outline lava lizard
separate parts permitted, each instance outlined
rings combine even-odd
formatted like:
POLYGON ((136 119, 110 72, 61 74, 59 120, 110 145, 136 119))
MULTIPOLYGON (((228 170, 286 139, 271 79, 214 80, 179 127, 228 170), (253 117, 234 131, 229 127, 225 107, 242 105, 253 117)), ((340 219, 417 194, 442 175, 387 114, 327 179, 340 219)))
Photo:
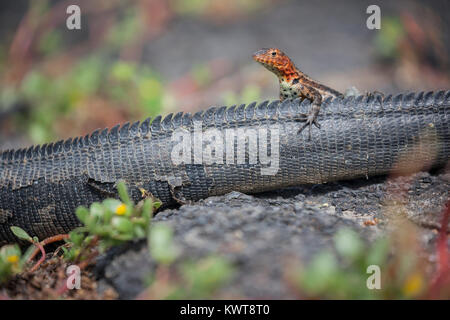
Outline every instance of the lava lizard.
POLYGON ((323 100, 329 97, 336 98, 344 98, 343 94, 320 83, 314 80, 299 70, 285 53, 276 48, 260 49, 253 54, 253 59, 275 74, 279 78, 280 92, 280 100, 300 98, 311 100, 311 108, 308 114, 301 114, 305 119, 305 124, 299 129, 298 133, 302 132, 309 125, 309 139, 311 139, 311 128, 312 124, 320 128, 317 118, 323 100))

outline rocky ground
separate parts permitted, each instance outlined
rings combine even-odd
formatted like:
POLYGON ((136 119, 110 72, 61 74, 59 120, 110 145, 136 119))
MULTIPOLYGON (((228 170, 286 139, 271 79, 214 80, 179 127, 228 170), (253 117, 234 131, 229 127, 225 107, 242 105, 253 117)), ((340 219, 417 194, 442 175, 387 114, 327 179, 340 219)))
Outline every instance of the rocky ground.
MULTIPOLYGON (((390 179, 383 177, 311 186, 304 186, 256 195, 248 195, 236 192, 217 197, 211 197, 192 205, 184 205, 177 209, 164 210, 155 216, 154 223, 169 223, 175 231, 174 240, 182 252, 176 263, 217 253, 228 258, 237 268, 232 280, 222 291, 220 296, 283 299, 296 297, 284 279, 286 263, 293 260, 305 263, 324 248, 333 248, 333 238, 338 230, 345 227, 354 230, 368 243, 389 233, 394 222, 399 219, 404 224, 412 222, 417 228, 417 237, 429 256, 430 261, 434 260, 435 244, 443 206, 449 198, 450 175, 442 171, 433 173, 420 173, 413 176, 390 179), (394 210, 389 209, 393 200, 400 205, 394 210)), ((120 298, 135 298, 145 287, 145 280, 155 268, 155 262, 150 258, 145 243, 134 243, 103 257, 97 266, 100 288, 115 288, 120 298)))

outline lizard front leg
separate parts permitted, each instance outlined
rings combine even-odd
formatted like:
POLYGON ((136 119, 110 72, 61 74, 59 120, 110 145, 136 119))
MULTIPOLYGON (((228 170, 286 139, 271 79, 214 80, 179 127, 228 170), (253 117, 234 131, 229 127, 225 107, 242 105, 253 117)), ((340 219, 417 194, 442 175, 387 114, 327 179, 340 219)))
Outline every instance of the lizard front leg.
POLYGON ((305 85, 302 94, 311 101, 311 108, 308 114, 302 114, 306 117, 305 124, 299 129, 298 133, 300 133, 309 125, 309 131, 308 140, 312 139, 311 138, 311 127, 313 124, 320 129, 320 125, 317 121, 317 117, 320 111, 322 100, 322 96, 319 91, 313 88, 305 85))

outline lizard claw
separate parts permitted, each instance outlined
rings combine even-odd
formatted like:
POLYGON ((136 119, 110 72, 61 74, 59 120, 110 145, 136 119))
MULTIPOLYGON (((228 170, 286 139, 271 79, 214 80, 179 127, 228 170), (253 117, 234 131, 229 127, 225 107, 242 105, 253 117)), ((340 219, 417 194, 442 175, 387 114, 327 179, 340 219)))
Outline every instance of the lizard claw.
POLYGON ((313 123, 319 130, 321 127, 322 126, 318 123, 317 118, 314 118, 313 123))
POLYGON ((311 140, 311 128, 313 124, 318 128, 320 129, 321 127, 317 120, 317 115, 313 113, 311 113, 307 115, 306 114, 302 115, 306 117, 305 124, 298 130, 298 134, 299 134, 307 127, 309 127, 308 140, 311 140))

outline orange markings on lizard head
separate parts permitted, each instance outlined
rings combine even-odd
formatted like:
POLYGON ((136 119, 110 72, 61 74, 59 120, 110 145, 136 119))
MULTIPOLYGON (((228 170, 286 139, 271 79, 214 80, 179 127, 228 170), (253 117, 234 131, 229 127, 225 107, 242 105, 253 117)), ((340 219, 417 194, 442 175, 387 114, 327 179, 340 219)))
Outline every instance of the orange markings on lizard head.
POLYGON ((298 71, 294 64, 286 54, 280 50, 276 48, 270 48, 264 49, 258 51, 253 54, 253 59, 262 64, 266 68, 276 74, 280 80, 282 80, 290 82, 293 78, 299 77, 298 71))

